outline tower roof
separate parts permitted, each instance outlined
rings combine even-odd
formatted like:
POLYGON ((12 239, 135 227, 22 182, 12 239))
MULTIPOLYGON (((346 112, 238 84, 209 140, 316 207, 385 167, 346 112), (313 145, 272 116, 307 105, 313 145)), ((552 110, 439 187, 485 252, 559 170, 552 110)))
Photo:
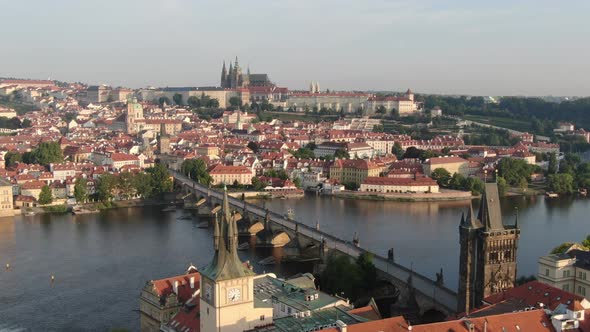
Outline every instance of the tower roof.
POLYGON ((221 212, 222 216, 221 220, 215 222, 220 222, 215 227, 215 254, 212 262, 201 271, 201 275, 213 280, 225 280, 254 275, 254 272, 245 267, 239 258, 237 252, 238 232, 236 222, 232 217, 229 205, 227 190, 228 189, 224 188, 224 194, 221 212))
POLYGON ((504 226, 502 220, 498 190, 497 183, 485 183, 485 190, 482 196, 479 210, 478 215, 478 219, 486 230, 503 230, 504 226))
POLYGON ((475 217, 471 203, 470 204, 469 208, 466 218, 463 214, 461 220, 461 227, 469 228, 474 229, 478 229, 482 227, 482 226, 481 222, 477 219, 475 217))

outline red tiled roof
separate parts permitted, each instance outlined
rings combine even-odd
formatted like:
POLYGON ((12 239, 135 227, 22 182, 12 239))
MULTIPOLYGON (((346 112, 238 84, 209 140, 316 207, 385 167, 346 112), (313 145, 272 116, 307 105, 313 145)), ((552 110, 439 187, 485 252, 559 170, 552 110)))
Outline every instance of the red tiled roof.
POLYGON ((200 273, 196 272, 188 274, 162 279, 152 281, 154 291, 159 297, 171 295, 174 291, 174 284, 176 280, 178 283, 178 294, 177 294, 179 301, 183 303, 190 299, 195 291, 200 288, 200 273), (194 277, 194 286, 192 289, 190 286, 190 279, 194 277))
POLYGON ((568 292, 537 281, 532 281, 520 286, 508 289, 502 292, 490 296, 484 299, 484 303, 495 304, 510 299, 515 299, 524 305, 522 306, 536 306, 540 303, 542 303, 548 308, 552 310, 560 304, 564 304, 568 305, 570 309, 573 308, 573 302, 584 300, 584 297, 577 295, 568 292))

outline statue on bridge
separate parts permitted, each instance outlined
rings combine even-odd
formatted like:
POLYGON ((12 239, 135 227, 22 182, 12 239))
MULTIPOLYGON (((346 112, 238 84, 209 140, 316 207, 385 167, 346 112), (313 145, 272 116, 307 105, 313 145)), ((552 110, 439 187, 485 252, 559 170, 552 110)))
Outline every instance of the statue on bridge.
POLYGON ((355 246, 358 247, 360 246, 360 241, 359 237, 358 232, 355 231, 354 235, 353 236, 353 241, 352 241, 355 246))
POLYGON ((394 253, 394 249, 392 248, 391 247, 388 251, 388 261, 392 263, 396 262, 395 261, 394 253))
POLYGON ((444 283, 443 269, 441 267, 440 272, 436 273, 436 282, 435 282, 437 286, 442 286, 444 283))

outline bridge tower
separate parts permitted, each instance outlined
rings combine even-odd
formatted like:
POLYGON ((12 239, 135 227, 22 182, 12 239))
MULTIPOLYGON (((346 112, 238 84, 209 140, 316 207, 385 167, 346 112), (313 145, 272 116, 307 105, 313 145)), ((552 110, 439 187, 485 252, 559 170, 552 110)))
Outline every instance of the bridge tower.
POLYGON ((459 228, 460 238, 460 257, 458 297, 458 311, 467 313, 482 304, 482 300, 490 295, 498 293, 515 285, 516 273, 516 254, 520 232, 517 218, 514 225, 504 225, 502 220, 497 183, 485 183, 485 192, 482 196, 477 218, 473 213, 471 205, 466 216, 462 216, 459 228))

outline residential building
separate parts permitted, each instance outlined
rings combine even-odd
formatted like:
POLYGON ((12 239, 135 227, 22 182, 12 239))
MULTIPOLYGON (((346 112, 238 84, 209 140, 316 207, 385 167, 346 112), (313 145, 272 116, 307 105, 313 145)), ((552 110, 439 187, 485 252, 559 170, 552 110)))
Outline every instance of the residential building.
POLYGON ((557 288, 585 297, 590 297, 590 252, 578 245, 572 245, 564 254, 552 254, 545 256, 539 258, 539 269, 537 277, 539 281, 557 288))
POLYGON ((378 177, 381 171, 381 167, 371 161, 362 159, 343 160, 339 159, 334 161, 334 162, 330 168, 330 179, 338 181, 341 183, 353 183, 360 186, 366 177, 378 177))
POLYGON ((362 182, 360 186, 360 192, 369 192, 382 194, 395 193, 439 193, 439 186, 435 180, 427 177, 404 178, 382 177, 366 177, 362 182))
POLYGON ((0 217, 8 216, 12 216, 14 212, 13 199, 13 191, 12 184, 7 180, 3 178, 0 178, 0 217))
POLYGON ((451 156, 446 156, 444 157, 436 157, 428 159, 423 163, 424 174, 427 176, 431 176, 432 172, 438 168, 442 168, 446 170, 451 174, 458 173, 464 176, 469 176, 469 162, 461 157, 451 156))
POLYGON ((210 169, 209 173, 213 179, 213 185, 225 184, 230 185, 237 183, 243 185, 250 185, 252 178, 254 175, 253 170, 245 166, 228 166, 220 164, 216 164, 212 169, 210 169))

